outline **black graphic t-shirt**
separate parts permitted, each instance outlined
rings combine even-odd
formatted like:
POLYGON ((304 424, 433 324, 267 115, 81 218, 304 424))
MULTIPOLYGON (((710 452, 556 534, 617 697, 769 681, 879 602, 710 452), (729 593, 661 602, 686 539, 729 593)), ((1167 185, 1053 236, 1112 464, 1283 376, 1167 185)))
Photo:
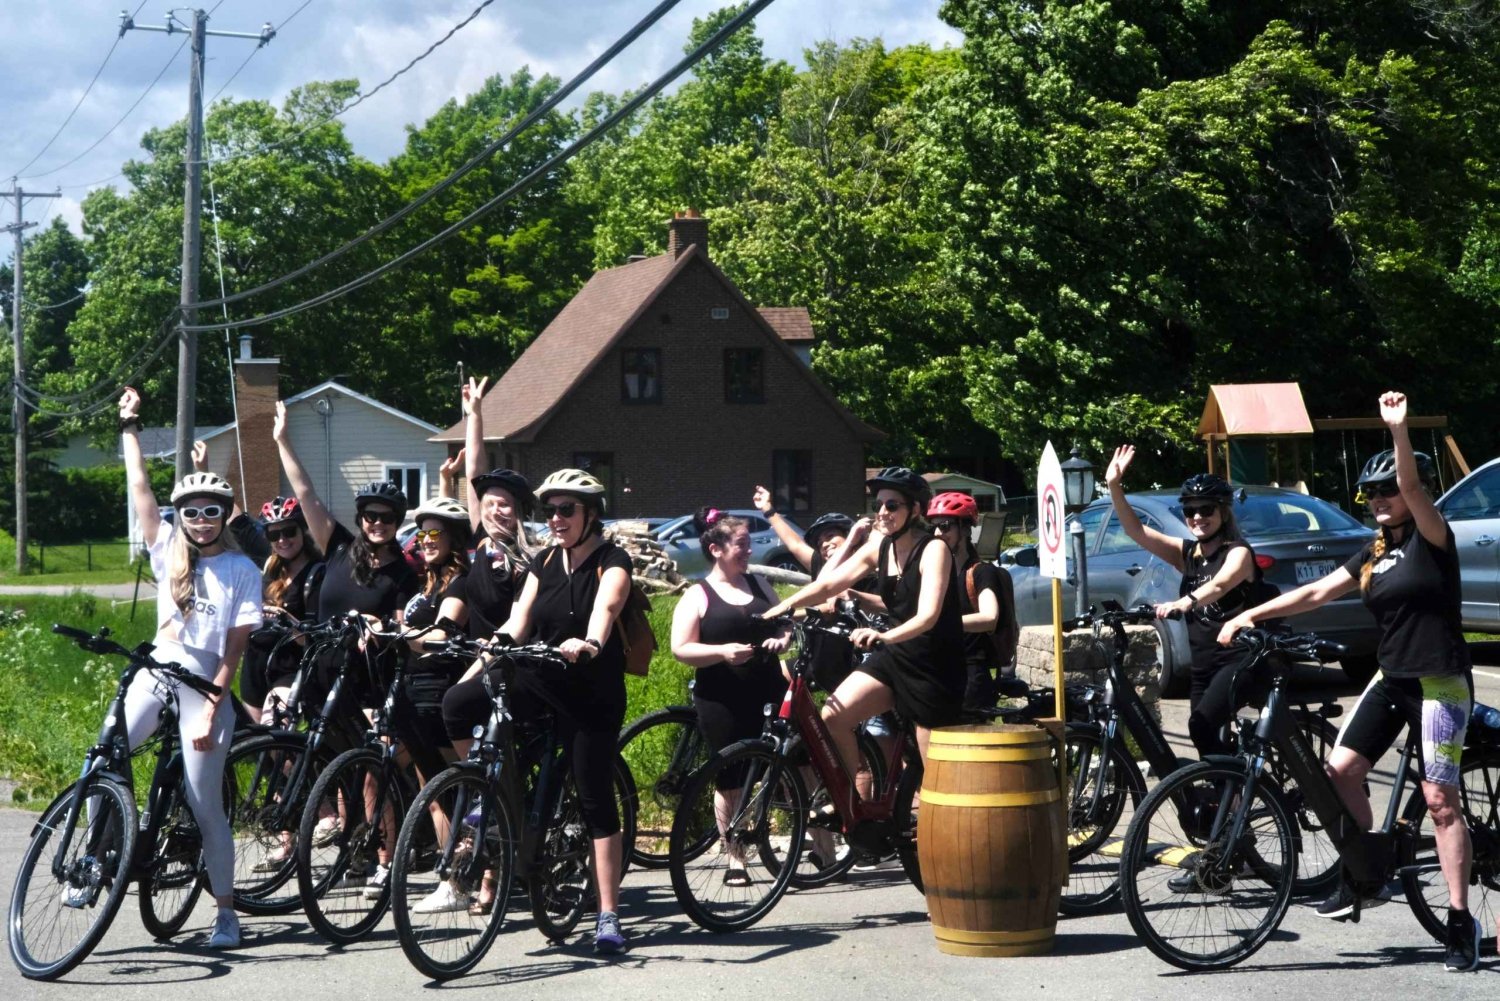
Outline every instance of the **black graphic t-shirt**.
MULTIPOLYGON (((1252 580, 1260 573, 1256 569, 1250 578, 1237 584, 1216 601, 1196 606, 1185 616, 1190 645, 1195 661, 1220 655, 1224 651, 1217 642, 1222 624, 1248 608, 1252 580)), ((1182 541, 1184 571, 1179 589, 1179 596, 1184 597, 1212 581, 1222 570, 1229 553, 1238 548, 1251 549, 1243 540, 1221 544, 1211 556, 1196 555, 1198 543, 1192 539, 1182 541)), ((1254 554, 1251 550, 1252 567, 1254 554)))
MULTIPOLYGON (((1412 524, 1403 543, 1391 547, 1371 567, 1370 586, 1363 599, 1383 631, 1376 654, 1380 670, 1386 677, 1421 677, 1464 674, 1472 668, 1468 648, 1462 634, 1460 575, 1455 539, 1451 528, 1447 528, 1445 549, 1430 544, 1412 524)), ((1345 568, 1357 581, 1375 545, 1373 540, 1345 564, 1345 568)))

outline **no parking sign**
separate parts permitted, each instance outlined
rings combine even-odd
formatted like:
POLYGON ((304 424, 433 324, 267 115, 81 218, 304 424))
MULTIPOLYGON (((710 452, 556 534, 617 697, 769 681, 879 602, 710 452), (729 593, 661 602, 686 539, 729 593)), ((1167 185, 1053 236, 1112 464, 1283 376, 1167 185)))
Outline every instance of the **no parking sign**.
POLYGON ((1039 571, 1042 576, 1061 580, 1067 578, 1066 557, 1064 546, 1065 530, 1064 481, 1060 463, 1052 443, 1048 440, 1039 464, 1037 476, 1038 520, 1038 543, 1039 571))

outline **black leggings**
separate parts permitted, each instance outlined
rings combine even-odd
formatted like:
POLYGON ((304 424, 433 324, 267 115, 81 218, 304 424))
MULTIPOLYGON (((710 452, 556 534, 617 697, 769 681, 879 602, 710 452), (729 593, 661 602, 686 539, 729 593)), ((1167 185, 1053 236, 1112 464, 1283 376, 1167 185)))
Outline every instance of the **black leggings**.
POLYGON ((1200 669, 1200 657, 1195 655, 1191 673, 1189 735, 1200 756, 1211 754, 1233 754, 1236 749, 1225 733, 1225 727, 1232 720, 1237 709, 1247 704, 1262 704, 1270 687, 1264 665, 1248 675, 1242 671, 1238 692, 1232 690, 1231 684, 1235 673, 1234 668, 1247 654, 1237 650, 1213 652, 1210 656, 1201 657, 1208 662, 1200 669))

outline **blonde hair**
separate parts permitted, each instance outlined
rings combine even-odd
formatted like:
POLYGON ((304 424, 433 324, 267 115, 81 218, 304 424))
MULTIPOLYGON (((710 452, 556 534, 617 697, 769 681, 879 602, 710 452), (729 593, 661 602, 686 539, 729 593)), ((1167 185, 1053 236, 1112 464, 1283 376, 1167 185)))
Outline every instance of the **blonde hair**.
MULTIPOLYGON (((199 549, 188 542, 185 526, 174 526, 167 559, 167 573, 169 592, 185 621, 194 612, 194 571, 200 556, 199 549)), ((228 518, 226 516, 216 541, 227 552, 238 552, 238 547, 232 534, 227 527, 228 518)))
POLYGON ((1359 582, 1362 596, 1368 596, 1372 577, 1373 566, 1386 554, 1388 542, 1386 530, 1382 529, 1372 544, 1369 559, 1365 561, 1361 568, 1359 582))

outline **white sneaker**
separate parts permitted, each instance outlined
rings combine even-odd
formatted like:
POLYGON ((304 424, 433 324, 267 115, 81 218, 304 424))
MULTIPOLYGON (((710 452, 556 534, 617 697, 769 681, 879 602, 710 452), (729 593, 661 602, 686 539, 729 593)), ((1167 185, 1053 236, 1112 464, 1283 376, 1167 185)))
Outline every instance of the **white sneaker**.
POLYGON ((342 831, 342 823, 336 815, 330 815, 319 820, 314 829, 311 843, 313 848, 322 848, 333 844, 338 838, 342 831))
POLYGON ((377 865, 376 869, 366 882, 363 895, 366 900, 377 900, 386 890, 389 880, 390 869, 385 865, 377 865))
POLYGON ((443 881, 435 890, 413 906, 411 911, 418 914, 439 914, 468 910, 473 898, 468 894, 462 892, 450 881, 443 881))
POLYGON ((335 884, 334 889, 352 889, 366 886, 372 875, 372 871, 362 865, 350 865, 346 872, 335 884))
POLYGON ((214 928, 208 943, 208 948, 219 949, 230 949, 239 947, 241 943, 241 932, 238 917, 234 911, 227 909, 220 909, 215 920, 214 928))
POLYGON ((69 908, 78 909, 84 908, 90 903, 91 887, 79 887, 68 884, 62 887, 60 897, 62 905, 69 908))

